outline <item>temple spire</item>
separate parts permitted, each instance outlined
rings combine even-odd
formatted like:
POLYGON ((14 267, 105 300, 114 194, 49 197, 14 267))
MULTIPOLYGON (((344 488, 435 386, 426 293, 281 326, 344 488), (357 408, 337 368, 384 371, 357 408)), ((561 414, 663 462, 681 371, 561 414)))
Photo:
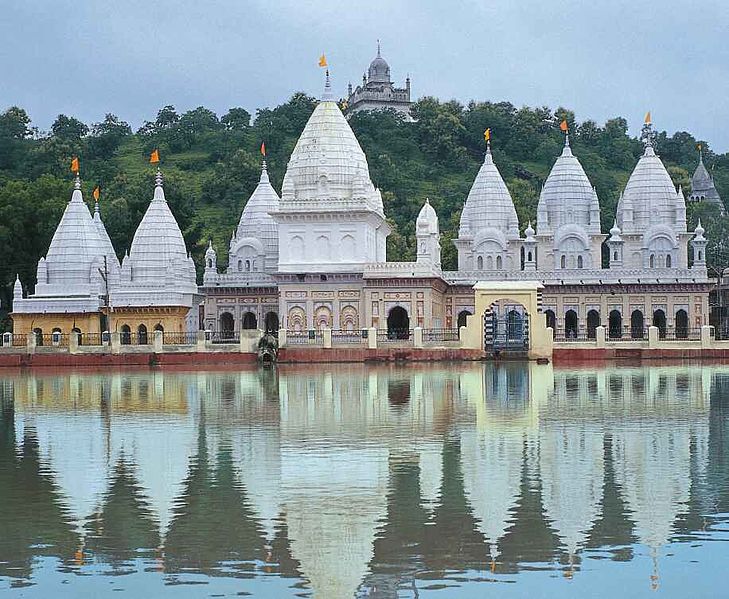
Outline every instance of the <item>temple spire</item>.
POLYGON ((334 95, 332 91, 330 77, 330 73, 328 67, 326 70, 324 92, 322 96, 322 101, 334 101, 334 95))
POLYGON ((379 38, 377 41, 377 57, 380 58, 381 58, 381 46, 379 38))
POLYGON ((166 201, 164 192, 163 183, 164 182, 162 172, 158 166, 155 178, 155 183, 154 200, 166 201))

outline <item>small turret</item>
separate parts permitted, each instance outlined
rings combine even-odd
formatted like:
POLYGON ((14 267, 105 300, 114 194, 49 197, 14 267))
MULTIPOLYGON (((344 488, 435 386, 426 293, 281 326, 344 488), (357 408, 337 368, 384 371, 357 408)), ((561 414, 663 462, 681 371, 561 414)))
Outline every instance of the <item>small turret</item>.
POLYGON ((693 252, 693 262, 692 269, 696 269, 706 271, 706 248, 708 241, 704 236, 705 230, 702 226, 700 218, 694 231, 694 237, 691 241, 693 252))
POLYGON ((16 275, 16 279, 14 284, 13 293, 13 299, 14 301, 23 299, 23 294, 22 285, 17 274, 16 275))
POLYGON ((537 267, 536 247, 537 243, 535 236, 535 231, 532 226, 531 222, 530 220, 525 231, 525 238, 523 243, 524 251, 524 271, 536 271, 537 267))
POLYGON ((417 263, 430 263, 440 270, 441 262, 439 232, 439 224, 436 212, 430 204, 427 198, 417 218, 416 225, 417 259, 417 263))
POLYGON ((209 245, 206 251, 205 256, 205 274, 212 273, 217 273, 217 255, 215 250, 212 245, 212 240, 210 240, 209 245))
POLYGON ((623 268, 623 248, 624 242, 621 236, 621 232, 616 220, 610 231, 610 237, 606 242, 609 249, 609 264, 610 268, 623 268))

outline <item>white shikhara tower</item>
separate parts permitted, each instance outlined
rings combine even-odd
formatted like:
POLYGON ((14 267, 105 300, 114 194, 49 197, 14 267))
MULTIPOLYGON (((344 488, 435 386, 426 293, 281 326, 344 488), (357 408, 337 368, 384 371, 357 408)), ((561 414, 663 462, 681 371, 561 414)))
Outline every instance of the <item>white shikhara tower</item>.
POLYGON ((279 209, 271 213, 279 228, 279 273, 331 272, 352 273, 363 273, 365 263, 385 262, 385 245, 390 229, 385 220, 381 194, 372 184, 365 155, 334 98, 327 73, 325 92, 306 125, 292 153, 283 182, 279 209))
POLYGON ((468 271, 519 270, 519 225, 513 200, 499 171, 494 163, 489 140, 484 161, 471 188, 461 214, 459 236, 454 242, 458 250, 458 270, 468 271))
POLYGON ((569 135, 566 133, 564 149, 556 161, 545 183, 540 195, 537 211, 537 253, 539 270, 576 270, 601 268, 601 244, 605 237, 600 230, 600 209, 597 195, 579 161, 572 153, 569 143, 569 135))
POLYGON ((664 165, 655 152, 649 135, 646 142, 645 150, 629 179, 617 206, 616 223, 623 241, 623 267, 637 269, 652 269, 688 268, 687 244, 693 235, 687 231, 685 198, 681 189, 677 191, 664 165))

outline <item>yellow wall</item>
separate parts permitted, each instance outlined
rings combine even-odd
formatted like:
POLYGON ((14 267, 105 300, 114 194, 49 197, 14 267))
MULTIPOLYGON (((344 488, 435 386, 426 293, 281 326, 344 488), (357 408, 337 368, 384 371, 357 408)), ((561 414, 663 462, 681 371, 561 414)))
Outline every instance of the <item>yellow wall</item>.
POLYGON ((109 316, 109 324, 110 330, 120 332, 123 325, 128 325, 134 334, 140 325, 144 324, 150 336, 157 325, 161 325, 166 332, 186 332, 186 318, 190 308, 183 307, 147 307, 145 308, 125 308, 116 310, 109 316))
POLYGON ((59 328, 62 334, 69 334, 73 328, 78 328, 82 334, 89 333, 95 333, 97 334, 101 332, 101 313, 96 312, 94 313, 62 314, 12 314, 11 317, 13 321, 13 330, 15 335, 24 335, 32 331, 37 328, 41 329, 43 334, 50 335, 54 328, 59 328))

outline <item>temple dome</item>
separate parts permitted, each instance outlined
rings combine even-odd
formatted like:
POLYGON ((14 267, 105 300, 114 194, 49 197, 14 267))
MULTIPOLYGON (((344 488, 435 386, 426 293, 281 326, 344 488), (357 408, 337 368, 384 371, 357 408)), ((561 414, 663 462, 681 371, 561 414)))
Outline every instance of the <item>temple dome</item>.
POLYGON ((319 202, 329 206, 337 204, 348 209, 369 209, 382 214, 382 202, 371 181, 366 157, 355 136, 333 97, 327 75, 327 83, 322 101, 317 106, 307 123, 291 155, 282 186, 281 203, 289 209, 315 210, 314 203, 319 202), (310 206, 299 204, 306 201, 310 206))
POLYGON ((434 209, 427 198, 424 204, 420 211, 416 221, 416 227, 418 231, 425 230, 437 233, 439 229, 438 217, 434 209))
POLYGON ((378 42, 377 55, 370 64, 368 71, 368 82, 375 83, 390 83, 390 68, 387 62, 381 57, 380 46, 378 42))
POLYGON ((509 238, 519 238, 518 220, 512 197, 494 162, 489 148, 486 154, 484 162, 479 171, 470 190, 461 215, 459 235, 463 236, 468 234, 477 235, 481 230, 492 228, 500 230, 509 238))
POLYGON ((79 179, 77 177, 74 191, 54 234, 44 261, 45 278, 39 277, 39 288, 36 293, 50 293, 51 289, 44 286, 48 284, 68 295, 81 292, 88 293, 90 284, 98 280, 91 268, 97 260, 108 252, 108 248, 103 240, 87 206, 84 202, 79 179))
POLYGON ((654 224, 676 225, 677 192, 671 178, 661 160, 655 153, 652 145, 648 144, 645 149, 630 177, 618 206, 618 223, 624 234, 643 232, 654 224), (632 227, 624 217, 624 210, 632 210, 632 227))
POLYGON ((278 256, 278 227, 269 213, 278 209, 280 198, 270 183, 265 162, 263 162, 259 183, 243 209, 234 239, 231 242, 231 254, 237 250, 236 242, 248 238, 258 239, 261 243, 265 254, 273 256, 278 256))
POLYGON ((599 217, 596 221, 590 214, 595 210, 599 211, 597 196, 579 160, 573 155, 567 139, 562 153, 557 159, 546 180, 539 198, 538 211, 538 233, 545 234, 545 228, 554 231, 564 224, 572 223, 591 228, 589 232, 599 233, 599 217))
POLYGON ((158 170, 154 196, 134 236, 129 255, 131 282, 142 286, 157 287, 171 285, 175 286, 175 291, 184 291, 190 293, 197 293, 196 278, 194 265, 188 254, 182 233, 166 201, 162 184, 162 176, 158 170))

